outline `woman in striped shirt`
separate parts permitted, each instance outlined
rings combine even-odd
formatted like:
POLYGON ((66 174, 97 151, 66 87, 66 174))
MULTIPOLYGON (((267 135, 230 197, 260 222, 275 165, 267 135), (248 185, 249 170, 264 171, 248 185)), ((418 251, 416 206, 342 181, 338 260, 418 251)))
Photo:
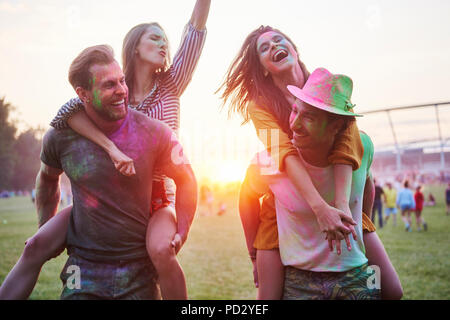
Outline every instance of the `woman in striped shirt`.
MULTIPOLYGON (((156 23, 140 24, 131 29, 124 39, 122 52, 124 73, 129 92, 129 107, 140 111, 150 117, 163 121, 177 134, 179 126, 179 99, 189 83, 200 56, 206 36, 205 28, 211 0, 197 0, 190 20, 185 28, 180 46, 171 65, 169 55, 167 38, 161 26, 156 23)), ((152 196, 152 211, 147 230, 146 242, 147 250, 158 273, 161 291, 163 299, 187 299, 187 292, 184 274, 175 256, 187 238, 177 233, 177 225, 174 208, 175 196, 173 181, 156 173, 154 178, 152 196)), ((45 261, 60 254, 63 249, 72 206, 64 209, 48 222, 45 229, 39 231, 29 240, 19 261, 5 280, 0 289, 0 299, 23 299, 29 296, 37 280, 41 268, 45 261)), ((102 147, 110 156, 116 167, 123 175, 135 175, 133 160, 121 152, 88 118, 83 109, 82 101, 77 97, 62 106, 51 125, 57 129, 69 126, 74 130, 102 147)))

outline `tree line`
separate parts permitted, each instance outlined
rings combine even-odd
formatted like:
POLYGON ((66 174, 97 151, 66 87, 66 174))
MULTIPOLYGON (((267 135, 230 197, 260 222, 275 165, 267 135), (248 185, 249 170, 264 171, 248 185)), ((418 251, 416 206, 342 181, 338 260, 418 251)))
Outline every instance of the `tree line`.
POLYGON ((41 137, 43 132, 42 128, 30 128, 18 134, 17 121, 11 119, 11 113, 15 109, 13 105, 7 102, 4 97, 0 99, 0 192, 5 190, 12 191, 29 191, 34 188, 36 176, 40 166, 41 137))

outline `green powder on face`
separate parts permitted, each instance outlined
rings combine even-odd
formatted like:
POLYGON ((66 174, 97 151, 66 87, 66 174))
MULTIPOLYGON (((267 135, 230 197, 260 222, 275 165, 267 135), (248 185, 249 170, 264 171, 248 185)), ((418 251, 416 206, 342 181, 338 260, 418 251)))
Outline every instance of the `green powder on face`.
POLYGON ((102 104, 99 96, 99 92, 96 90, 93 91, 94 99, 93 104, 96 109, 98 110, 102 109, 102 104))
POLYGON ((320 126, 319 136, 322 137, 323 137, 326 132, 326 128, 327 128, 328 121, 324 120, 324 122, 323 120, 320 126))
MULTIPOLYGON (((93 91, 93 103, 94 107, 98 110, 100 110, 102 107, 101 101, 99 95, 99 91, 95 89, 93 91)), ((94 75, 89 81, 91 88, 95 85, 96 81, 96 79, 94 75)))

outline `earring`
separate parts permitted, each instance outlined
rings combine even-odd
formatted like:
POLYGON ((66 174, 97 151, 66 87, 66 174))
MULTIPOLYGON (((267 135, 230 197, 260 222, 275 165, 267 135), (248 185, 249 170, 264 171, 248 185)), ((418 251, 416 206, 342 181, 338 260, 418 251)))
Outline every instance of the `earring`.
POLYGON ((269 73, 267 70, 264 70, 264 77, 267 77, 269 73))

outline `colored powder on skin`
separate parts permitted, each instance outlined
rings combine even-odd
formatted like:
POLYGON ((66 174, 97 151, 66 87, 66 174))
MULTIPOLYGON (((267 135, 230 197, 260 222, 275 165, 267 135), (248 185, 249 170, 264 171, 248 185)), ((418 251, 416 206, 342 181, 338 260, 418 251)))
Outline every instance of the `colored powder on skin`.
MULTIPOLYGON (((102 106, 101 101, 100 99, 98 90, 94 89, 93 92, 94 99, 93 103, 94 107, 98 110, 101 110, 102 106)), ((89 80, 89 82, 91 86, 91 88, 95 85, 96 81, 95 75, 93 78, 89 80)))
POLYGON ((101 110, 102 108, 101 99, 100 101, 99 92, 96 90, 93 91, 94 99, 93 103, 94 107, 98 110, 101 110))
POLYGON ((325 135, 328 122, 328 121, 325 120, 321 123, 319 133, 319 137, 323 137, 325 135))

